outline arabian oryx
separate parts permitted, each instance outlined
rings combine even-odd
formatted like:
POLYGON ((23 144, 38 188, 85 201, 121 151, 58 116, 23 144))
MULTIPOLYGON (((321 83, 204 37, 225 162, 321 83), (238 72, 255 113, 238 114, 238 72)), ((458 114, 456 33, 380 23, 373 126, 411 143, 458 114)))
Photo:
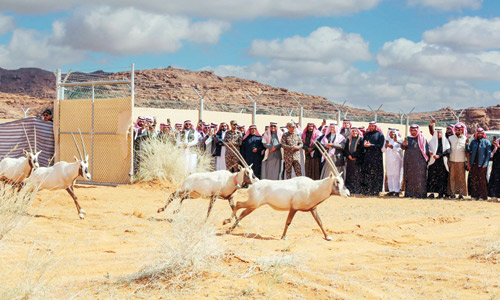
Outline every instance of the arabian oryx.
POLYGON ((333 171, 327 178, 320 180, 313 180, 307 177, 296 177, 291 179, 278 181, 272 180, 261 180, 250 187, 248 193, 248 200, 243 202, 238 202, 235 207, 232 217, 235 217, 238 209, 246 208, 239 216, 231 227, 227 230, 227 234, 231 233, 241 220, 256 209, 266 204, 277 210, 289 212, 285 227, 281 238, 285 240, 288 227, 291 223, 294 216, 297 211, 310 211, 323 233, 326 240, 330 241, 332 238, 323 230, 322 222, 316 210, 317 206, 332 195, 340 195, 348 198, 351 193, 345 188, 342 174, 339 174, 331 158, 321 144, 317 143, 317 148, 323 155, 327 163, 331 166, 333 171))
POLYGON ((84 141, 80 129, 79 131, 84 154, 83 156, 72 132, 71 133, 80 158, 81 159, 74 157, 76 161, 72 163, 70 163, 63 161, 58 162, 50 167, 41 167, 34 171, 29 179, 35 186, 38 186, 39 190, 45 189, 52 190, 65 189, 73 199, 77 209, 80 219, 84 219, 86 213, 80 206, 77 200, 77 198, 74 192, 74 185, 77 177, 80 176, 87 180, 92 179, 88 169, 88 156, 86 153, 84 141))
MULTIPOLYGON (((239 166, 239 171, 235 173, 232 173, 226 170, 221 170, 212 172, 194 173, 188 176, 185 180, 181 188, 170 195, 165 206, 158 209, 158 213, 163 212, 167 207, 176 197, 180 197, 180 204, 178 209, 174 211, 174 213, 178 212, 183 201, 188 198, 194 199, 204 196, 210 196, 211 198, 208 209, 207 218, 208 218, 217 197, 218 197, 228 200, 232 210, 234 210, 233 195, 237 189, 242 187, 245 184, 252 184, 258 181, 251 168, 236 150, 228 144, 226 144, 227 148, 234 152, 244 167, 239 166)), ((230 222, 230 219, 229 219, 224 222, 230 222)))
POLYGON ((33 171, 39 168, 38 156, 42 151, 37 151, 36 130, 36 126, 34 131, 35 141, 35 151, 32 149, 29 138, 23 123, 23 130, 29 146, 30 151, 23 150, 25 157, 15 158, 11 158, 7 157, 3 159, 0 163, 0 181, 11 184, 15 185, 19 185, 19 190, 22 186, 23 180, 29 177, 33 171))

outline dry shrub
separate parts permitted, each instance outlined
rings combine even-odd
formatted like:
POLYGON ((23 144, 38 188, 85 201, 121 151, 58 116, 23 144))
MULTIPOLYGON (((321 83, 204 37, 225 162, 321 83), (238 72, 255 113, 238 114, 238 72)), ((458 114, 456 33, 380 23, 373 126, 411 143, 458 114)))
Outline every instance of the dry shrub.
MULTIPOLYGON (((152 181, 157 179, 170 182, 176 184, 182 183, 187 176, 185 155, 184 148, 176 146, 164 139, 154 138, 150 138, 141 142, 141 149, 135 153, 139 161, 136 173, 136 179, 143 181, 152 181)), ((212 157, 203 151, 201 151, 196 147, 191 147, 191 151, 198 155, 196 172, 205 172, 210 170, 212 157)))
POLYGON ((172 221, 172 228, 166 233, 161 242, 155 258, 156 262, 143 268, 138 272, 121 279, 119 283, 135 283, 145 288, 166 288, 172 291, 183 291, 195 285, 196 279, 213 268, 216 264, 225 254, 224 246, 216 235, 215 228, 207 223, 201 209, 194 209, 192 213, 180 213, 175 215, 172 221))
MULTIPOLYGON (((2 278, 2 284, 0 284, 0 299, 27 299, 44 298, 44 294, 48 286, 48 282, 45 276, 48 267, 51 263, 50 254, 41 254, 35 253, 33 246, 28 253, 22 264, 18 265, 10 265, 11 260, 11 256, 7 255, 3 257, 3 262, 0 258, 0 278, 2 278)), ((36 195, 38 188, 26 184, 18 193, 16 187, 5 185, 0 192, 0 251, 5 254, 11 246, 5 236, 14 229, 20 227, 26 223, 30 219, 26 216, 25 211, 29 203, 36 195)))
POLYGON ((23 224, 23 215, 29 202, 34 198, 37 192, 37 188, 34 188, 30 185, 26 185, 17 193, 17 187, 11 186, 7 184, 2 189, 0 192, 0 242, 5 236, 5 235, 15 228, 23 224))

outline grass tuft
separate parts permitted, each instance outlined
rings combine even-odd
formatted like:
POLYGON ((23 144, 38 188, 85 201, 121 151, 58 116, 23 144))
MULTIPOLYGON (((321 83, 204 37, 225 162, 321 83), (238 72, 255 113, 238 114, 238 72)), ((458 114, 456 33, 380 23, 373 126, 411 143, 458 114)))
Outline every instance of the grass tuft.
MULTIPOLYGON (((181 184, 188 175, 187 171, 184 148, 175 145, 163 139, 151 138, 141 142, 141 150, 136 152, 137 158, 139 160, 138 167, 136 174, 136 178, 141 181, 152 181, 157 180, 166 181, 175 184, 181 184)), ((196 147, 192 147, 191 151, 198 154, 197 165, 196 172, 205 172, 210 170, 212 157, 208 154, 200 150, 196 147)))

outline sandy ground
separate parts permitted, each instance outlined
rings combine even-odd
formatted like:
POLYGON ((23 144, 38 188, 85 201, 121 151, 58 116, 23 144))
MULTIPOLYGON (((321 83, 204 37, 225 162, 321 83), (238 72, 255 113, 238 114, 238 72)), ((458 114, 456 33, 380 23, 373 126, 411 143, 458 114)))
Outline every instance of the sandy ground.
MULTIPOLYGON (((171 192, 171 187, 154 184, 137 184, 129 186, 103 187, 79 185, 75 191, 87 213, 86 220, 79 220, 72 200, 64 191, 39 193, 28 209, 25 225, 11 232, 5 239, 0 258, 0 269, 13 275, 2 278, 3 284, 13 284, 22 271, 27 252, 31 251, 30 257, 50 257, 46 278, 51 279, 42 298, 63 299, 187 298, 226 299, 240 298, 313 299, 499 299, 500 292, 500 204, 473 201, 429 200, 354 197, 350 198, 332 197, 317 207, 325 227, 334 240, 329 242, 324 239, 316 223, 309 213, 298 213, 289 229, 287 241, 279 240, 288 213, 275 211, 266 206, 259 209, 247 217, 231 235, 225 235, 222 220, 230 214, 228 203, 222 200, 217 201, 209 221, 220 234, 215 238, 223 245, 228 256, 217 262, 213 269, 193 281, 193 285, 185 290, 141 289, 139 282, 126 285, 116 283, 119 278, 136 272, 154 260, 155 249, 171 227, 172 207, 160 214, 155 211, 163 205, 166 193, 171 192)), ((186 200, 182 210, 201 210, 204 216, 208 200, 186 200)), ((242 189, 237 196, 237 200, 246 200, 246 191, 242 189)))

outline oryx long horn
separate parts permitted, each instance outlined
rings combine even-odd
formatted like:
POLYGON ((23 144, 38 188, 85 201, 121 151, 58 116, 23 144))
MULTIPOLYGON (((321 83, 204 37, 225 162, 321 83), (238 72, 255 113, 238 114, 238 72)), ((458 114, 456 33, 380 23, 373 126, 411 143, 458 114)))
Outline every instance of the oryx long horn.
POLYGON ((81 151, 78 145, 75 137, 74 136, 73 132, 71 132, 72 137, 74 141, 76 147, 80 158, 81 160, 85 160, 84 159, 82 156, 81 151))
POLYGON ((84 155, 83 159, 85 159, 87 155, 86 152, 86 148, 84 142, 84 141, 80 128, 78 128, 78 129, 80 136, 83 149, 84 155))
POLYGON ((339 176, 338 170, 337 169, 333 161, 324 147, 320 142, 316 142, 318 148, 325 159, 332 169, 333 173, 337 176, 339 176))
POLYGON ((238 152, 234 147, 234 146, 225 142, 222 143, 238 158, 238 160, 246 167, 248 167, 245 160, 240 156, 238 152))
POLYGON ((25 128, 24 123, 22 123, 22 125, 24 132, 26 138, 30 149, 30 152, 33 153, 33 152, 29 138, 27 134, 27 132, 25 128))
POLYGON ((249 167, 245 160, 242 156, 240 152, 238 151, 234 145, 232 145, 230 146, 234 149, 235 153, 237 156, 241 161, 245 167, 249 167))
POLYGON ((34 138, 35 146, 34 144, 35 150, 35 154, 37 151, 37 138, 36 131, 37 133, 36 126, 34 126, 34 138))

